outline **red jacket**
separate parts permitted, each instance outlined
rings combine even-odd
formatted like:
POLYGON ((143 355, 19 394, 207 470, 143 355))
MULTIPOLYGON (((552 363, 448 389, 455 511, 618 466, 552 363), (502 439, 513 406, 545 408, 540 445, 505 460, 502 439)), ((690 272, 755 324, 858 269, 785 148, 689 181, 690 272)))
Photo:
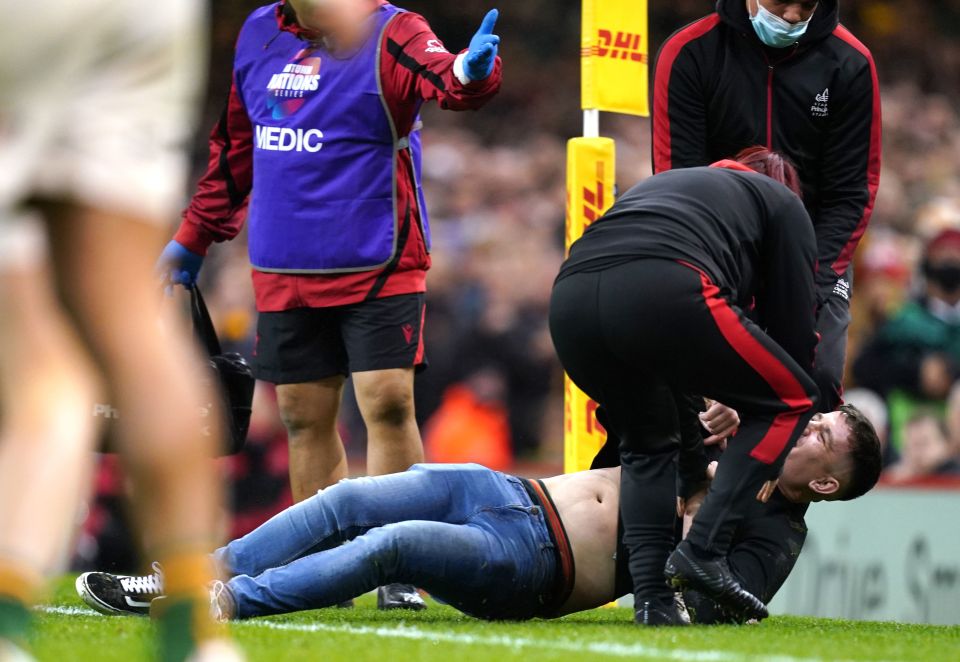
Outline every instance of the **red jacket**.
MULTIPOLYGON (((408 11, 399 15, 389 25, 383 36, 381 67, 383 94, 400 136, 412 131, 420 101, 436 100, 442 108, 453 110, 478 109, 497 93, 502 77, 502 66, 499 57, 490 77, 463 85, 453 73, 454 54, 447 52, 424 18, 408 11)), ((246 217, 246 207, 252 184, 253 128, 234 84, 223 114, 209 136, 210 153, 207 170, 200 180, 174 239, 192 251, 204 256, 211 243, 233 239, 239 232, 246 217)), ((399 260, 394 265, 370 271, 325 275, 306 275, 252 272, 257 309, 263 313, 302 307, 326 307, 353 304, 364 300, 426 291, 426 273, 431 263, 418 221, 404 225, 400 218, 398 225, 409 229, 399 260)), ((409 150, 400 150, 398 154, 397 209, 404 210, 410 205, 419 220, 420 212, 412 179, 409 150)), ((308 37, 281 2, 277 14, 279 27, 304 38, 308 37)))

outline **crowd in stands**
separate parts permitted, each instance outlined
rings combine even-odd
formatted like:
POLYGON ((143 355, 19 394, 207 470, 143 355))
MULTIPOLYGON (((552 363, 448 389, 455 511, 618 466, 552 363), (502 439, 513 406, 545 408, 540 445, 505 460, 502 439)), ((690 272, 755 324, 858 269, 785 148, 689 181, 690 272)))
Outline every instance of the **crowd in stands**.
MULTIPOLYGON (((551 285, 563 257, 565 141, 580 132, 579 85, 579 0, 527 0, 500 4, 504 86, 498 97, 479 113, 457 114, 424 108, 425 186, 434 239, 433 266, 429 276, 426 338, 430 368, 417 378, 417 408, 429 460, 482 462, 507 469, 519 461, 542 461, 559 471, 562 455, 562 376, 547 333, 546 316, 551 285)), ((881 82, 884 123, 882 182, 871 226, 857 254, 846 397, 865 409, 888 441, 888 481, 906 481, 932 474, 960 474, 960 209, 960 0, 841 0, 841 19, 875 54, 881 82)), ((246 515, 236 520, 231 534, 242 533, 262 515, 287 503, 285 439, 268 386, 259 389, 248 452, 227 462, 234 481, 235 502, 246 515)), ((200 276, 225 343, 250 355, 256 319, 243 238, 214 248, 200 276)), ((208 98, 194 152, 197 174, 206 165, 206 132, 216 122, 229 85, 232 47, 244 16, 260 1, 213 0, 213 47, 208 98)), ((621 191, 651 174, 649 122, 645 117, 603 115, 601 133, 616 139, 618 186, 621 191)), ((454 3, 431 0, 397 0, 400 5, 424 14, 452 51, 464 47, 491 0, 464 0, 454 3)), ((673 31, 713 9, 710 0, 650 1, 651 61, 660 42, 673 31)), ((363 458, 364 427, 348 392, 341 428, 350 454, 363 458)), ((359 458, 350 469, 363 472, 359 458)))

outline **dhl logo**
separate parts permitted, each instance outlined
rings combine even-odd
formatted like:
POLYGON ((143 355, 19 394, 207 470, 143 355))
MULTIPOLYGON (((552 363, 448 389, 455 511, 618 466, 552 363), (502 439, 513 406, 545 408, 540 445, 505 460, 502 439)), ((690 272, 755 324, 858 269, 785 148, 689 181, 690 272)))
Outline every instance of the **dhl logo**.
POLYGON ((606 435, 606 431, 602 425, 596 417, 596 412, 599 407, 598 403, 579 391, 570 378, 566 376, 565 383, 565 428, 568 433, 573 433, 574 425, 573 407, 584 408, 580 410, 583 415, 580 430, 590 436, 606 435))
POLYGON ((644 63, 648 62, 648 55, 641 50, 642 34, 618 31, 615 34, 609 30, 600 29, 598 33, 598 43, 582 49, 582 56, 608 57, 612 59, 631 60, 637 62, 644 63))
POLYGON ((568 191, 566 202, 567 228, 567 250, 574 241, 580 237, 585 229, 605 212, 604 179, 605 170, 603 161, 596 161, 596 179, 592 188, 585 185, 582 189, 583 202, 580 217, 574 216, 571 196, 568 191))
POLYGON ((601 216, 605 210, 604 203, 604 162, 598 161, 596 165, 596 181, 593 189, 586 187, 583 188, 583 216, 589 224, 601 216))
POLYGON ((596 416, 596 412, 599 407, 598 403, 591 399, 587 399, 586 406, 585 429, 588 435, 605 435, 606 431, 597 419, 596 416))

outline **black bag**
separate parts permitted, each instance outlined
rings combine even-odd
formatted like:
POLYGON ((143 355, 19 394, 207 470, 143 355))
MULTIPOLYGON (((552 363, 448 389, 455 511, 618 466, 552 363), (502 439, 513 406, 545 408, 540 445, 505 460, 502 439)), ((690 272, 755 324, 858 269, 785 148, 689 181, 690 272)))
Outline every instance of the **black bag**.
POLYGON ((233 352, 223 353, 221 346, 206 306, 198 287, 190 288, 191 314, 194 330, 209 359, 209 365, 212 372, 212 381, 221 397, 221 405, 225 415, 224 428, 224 442, 219 451, 219 455, 234 455, 242 450, 246 440, 250 422, 255 380, 250 366, 240 354, 233 352))

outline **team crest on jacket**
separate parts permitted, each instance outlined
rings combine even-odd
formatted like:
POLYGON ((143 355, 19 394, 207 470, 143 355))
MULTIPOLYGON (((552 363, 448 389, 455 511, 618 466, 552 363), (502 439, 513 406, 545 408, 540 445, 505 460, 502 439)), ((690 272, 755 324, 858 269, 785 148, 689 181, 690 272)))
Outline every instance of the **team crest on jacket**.
POLYGON ((829 88, 825 88, 822 92, 815 95, 814 103, 811 107, 811 115, 814 117, 827 117, 829 114, 828 102, 829 104, 829 88))
POLYGON ((319 89, 321 59, 317 57, 311 57, 315 49, 303 49, 294 57, 292 61, 284 65, 282 71, 273 74, 267 85, 267 107, 273 119, 282 119, 288 117, 296 112, 304 105, 307 96, 319 89))

